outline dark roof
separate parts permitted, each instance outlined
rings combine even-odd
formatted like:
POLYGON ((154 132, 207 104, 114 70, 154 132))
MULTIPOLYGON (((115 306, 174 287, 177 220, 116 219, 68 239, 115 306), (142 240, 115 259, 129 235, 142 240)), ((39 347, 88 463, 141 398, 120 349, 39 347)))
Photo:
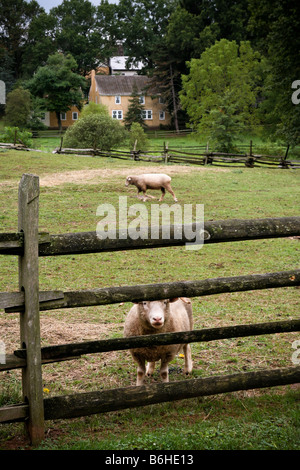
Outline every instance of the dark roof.
MULTIPOLYGON (((145 94, 146 88, 149 84, 150 80, 147 76, 141 75, 96 75, 95 78, 98 90, 100 95, 129 95, 129 97, 132 93, 134 85, 136 85, 138 94, 145 94)), ((154 93, 153 89, 150 91, 154 93)), ((150 94, 149 90, 148 94, 150 94)))

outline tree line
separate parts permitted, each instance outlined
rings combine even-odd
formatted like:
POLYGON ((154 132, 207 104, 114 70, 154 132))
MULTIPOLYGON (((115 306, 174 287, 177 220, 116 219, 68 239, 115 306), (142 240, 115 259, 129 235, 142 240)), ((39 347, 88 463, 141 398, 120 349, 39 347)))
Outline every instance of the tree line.
MULTIPOLYGON (((208 133, 211 139, 221 143, 222 148, 229 148, 232 142, 227 142, 228 136, 242 132, 247 127, 258 129, 272 137, 294 146, 300 141, 300 107, 292 102, 292 84, 300 78, 300 38, 299 31, 300 5, 297 0, 188 0, 120 0, 116 5, 103 0, 96 7, 88 0, 62 0, 61 4, 47 12, 34 0, 0 0, 1 17, 0 22, 0 79, 4 80, 9 91, 33 79, 57 52, 73 59, 72 72, 85 78, 89 71, 109 62, 110 57, 118 54, 120 44, 129 61, 138 60, 145 64, 141 73, 149 75, 159 89, 172 115, 174 128, 190 126, 199 133, 208 133)), ((84 79, 79 86, 86 94, 89 87, 89 81, 84 79)), ((39 97, 40 92, 27 86, 34 98, 39 97)))

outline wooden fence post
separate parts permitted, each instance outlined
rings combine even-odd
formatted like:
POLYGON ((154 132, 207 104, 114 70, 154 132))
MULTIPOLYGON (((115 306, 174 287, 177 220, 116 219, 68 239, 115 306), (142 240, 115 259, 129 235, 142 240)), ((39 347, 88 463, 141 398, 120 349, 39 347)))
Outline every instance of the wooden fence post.
POLYGON ((26 349, 26 357, 27 361, 26 366, 22 370, 22 378, 23 398, 29 407, 29 418, 25 421, 25 426, 30 438, 32 444, 37 445, 44 437, 44 416, 41 359, 39 307, 38 236, 39 194, 39 180, 38 176, 28 174, 24 174, 20 182, 19 189, 19 206, 18 227, 19 231, 24 233, 24 249, 22 255, 19 256, 19 288, 25 292, 25 304, 24 311, 20 313, 20 329, 21 347, 26 349))
POLYGON ((166 143, 164 143, 164 150, 165 160, 165 164, 168 164, 169 157, 168 148, 168 142, 166 143))

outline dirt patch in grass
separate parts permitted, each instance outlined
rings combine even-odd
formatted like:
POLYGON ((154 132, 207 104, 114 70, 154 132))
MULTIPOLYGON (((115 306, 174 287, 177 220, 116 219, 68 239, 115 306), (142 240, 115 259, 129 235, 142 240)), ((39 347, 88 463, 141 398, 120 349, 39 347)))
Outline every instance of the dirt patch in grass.
MULTIPOLYGON (((120 367, 127 370, 123 363, 127 354, 116 351, 104 353, 84 355, 67 361, 44 364, 43 369, 43 385, 46 391, 45 396, 49 393, 55 395, 63 393, 76 393, 84 391, 90 391, 90 387, 99 388, 111 388, 120 386, 120 380, 118 376, 117 369, 120 367)), ((41 341, 42 347, 62 344, 77 343, 105 339, 113 336, 113 332, 120 330, 120 324, 108 323, 110 324, 96 323, 92 323, 81 319, 77 320, 73 318, 64 320, 60 320, 54 316, 47 317, 42 315, 40 323, 41 341)), ((6 333, 4 339, 6 347, 6 352, 11 355, 15 349, 20 349, 20 335, 19 318, 16 316, 8 320, 4 318, 0 318, 0 329, 6 333)), ((4 376, 3 387, 8 386, 12 376, 18 381, 20 381, 20 370, 16 370, 4 376)))
MULTIPOLYGON (((167 172, 169 175, 182 174, 184 173, 209 171, 211 168, 197 167, 188 167, 177 165, 167 167, 163 166, 155 166, 155 168, 146 166, 145 167, 141 167, 121 169, 99 169, 77 170, 48 174, 40 177, 40 185, 50 187, 61 185, 66 183, 85 184, 94 184, 98 182, 102 179, 121 176, 125 177, 130 174, 155 173, 167 172)), ((211 170, 220 172, 229 171, 228 169, 214 168, 211 170)))
MULTIPOLYGON (((61 344, 76 342, 97 340, 106 338, 115 327, 114 323, 106 324, 77 321, 62 320, 52 317, 48 318, 42 316, 40 322, 41 340, 42 346, 61 344)), ((18 317, 17 316, 8 319, 4 317, 0 318, 0 330, 5 333, 4 341, 5 341, 7 352, 11 353, 13 349, 19 348, 19 340, 20 330, 18 317)))

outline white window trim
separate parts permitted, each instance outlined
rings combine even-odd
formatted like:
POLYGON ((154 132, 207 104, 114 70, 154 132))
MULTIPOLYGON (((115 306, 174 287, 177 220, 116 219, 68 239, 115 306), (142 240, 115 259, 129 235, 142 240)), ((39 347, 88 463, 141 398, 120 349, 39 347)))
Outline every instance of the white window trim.
POLYGON ((146 109, 142 111, 142 119, 145 120, 153 120, 153 114, 152 109, 146 109), (149 116, 150 114, 150 118, 149 116))
POLYGON ((78 112, 72 112, 72 120, 75 120, 73 121, 78 120, 78 112))
POLYGON ((120 95, 116 95, 115 98, 115 104, 121 104, 121 96, 120 95))
POLYGON ((123 110, 119 110, 121 109, 117 110, 112 110, 112 118, 115 119, 122 120, 123 118, 123 110), (114 115, 115 113, 115 117, 114 115))
POLYGON ((67 113, 63 112, 65 113, 60 113, 60 117, 61 121, 66 121, 67 119, 67 113))
POLYGON ((145 96, 144 95, 140 95, 139 99, 139 103, 141 104, 145 104, 145 96))
POLYGON ((161 110, 160 112, 159 110, 159 120, 165 120, 165 111, 161 110))

